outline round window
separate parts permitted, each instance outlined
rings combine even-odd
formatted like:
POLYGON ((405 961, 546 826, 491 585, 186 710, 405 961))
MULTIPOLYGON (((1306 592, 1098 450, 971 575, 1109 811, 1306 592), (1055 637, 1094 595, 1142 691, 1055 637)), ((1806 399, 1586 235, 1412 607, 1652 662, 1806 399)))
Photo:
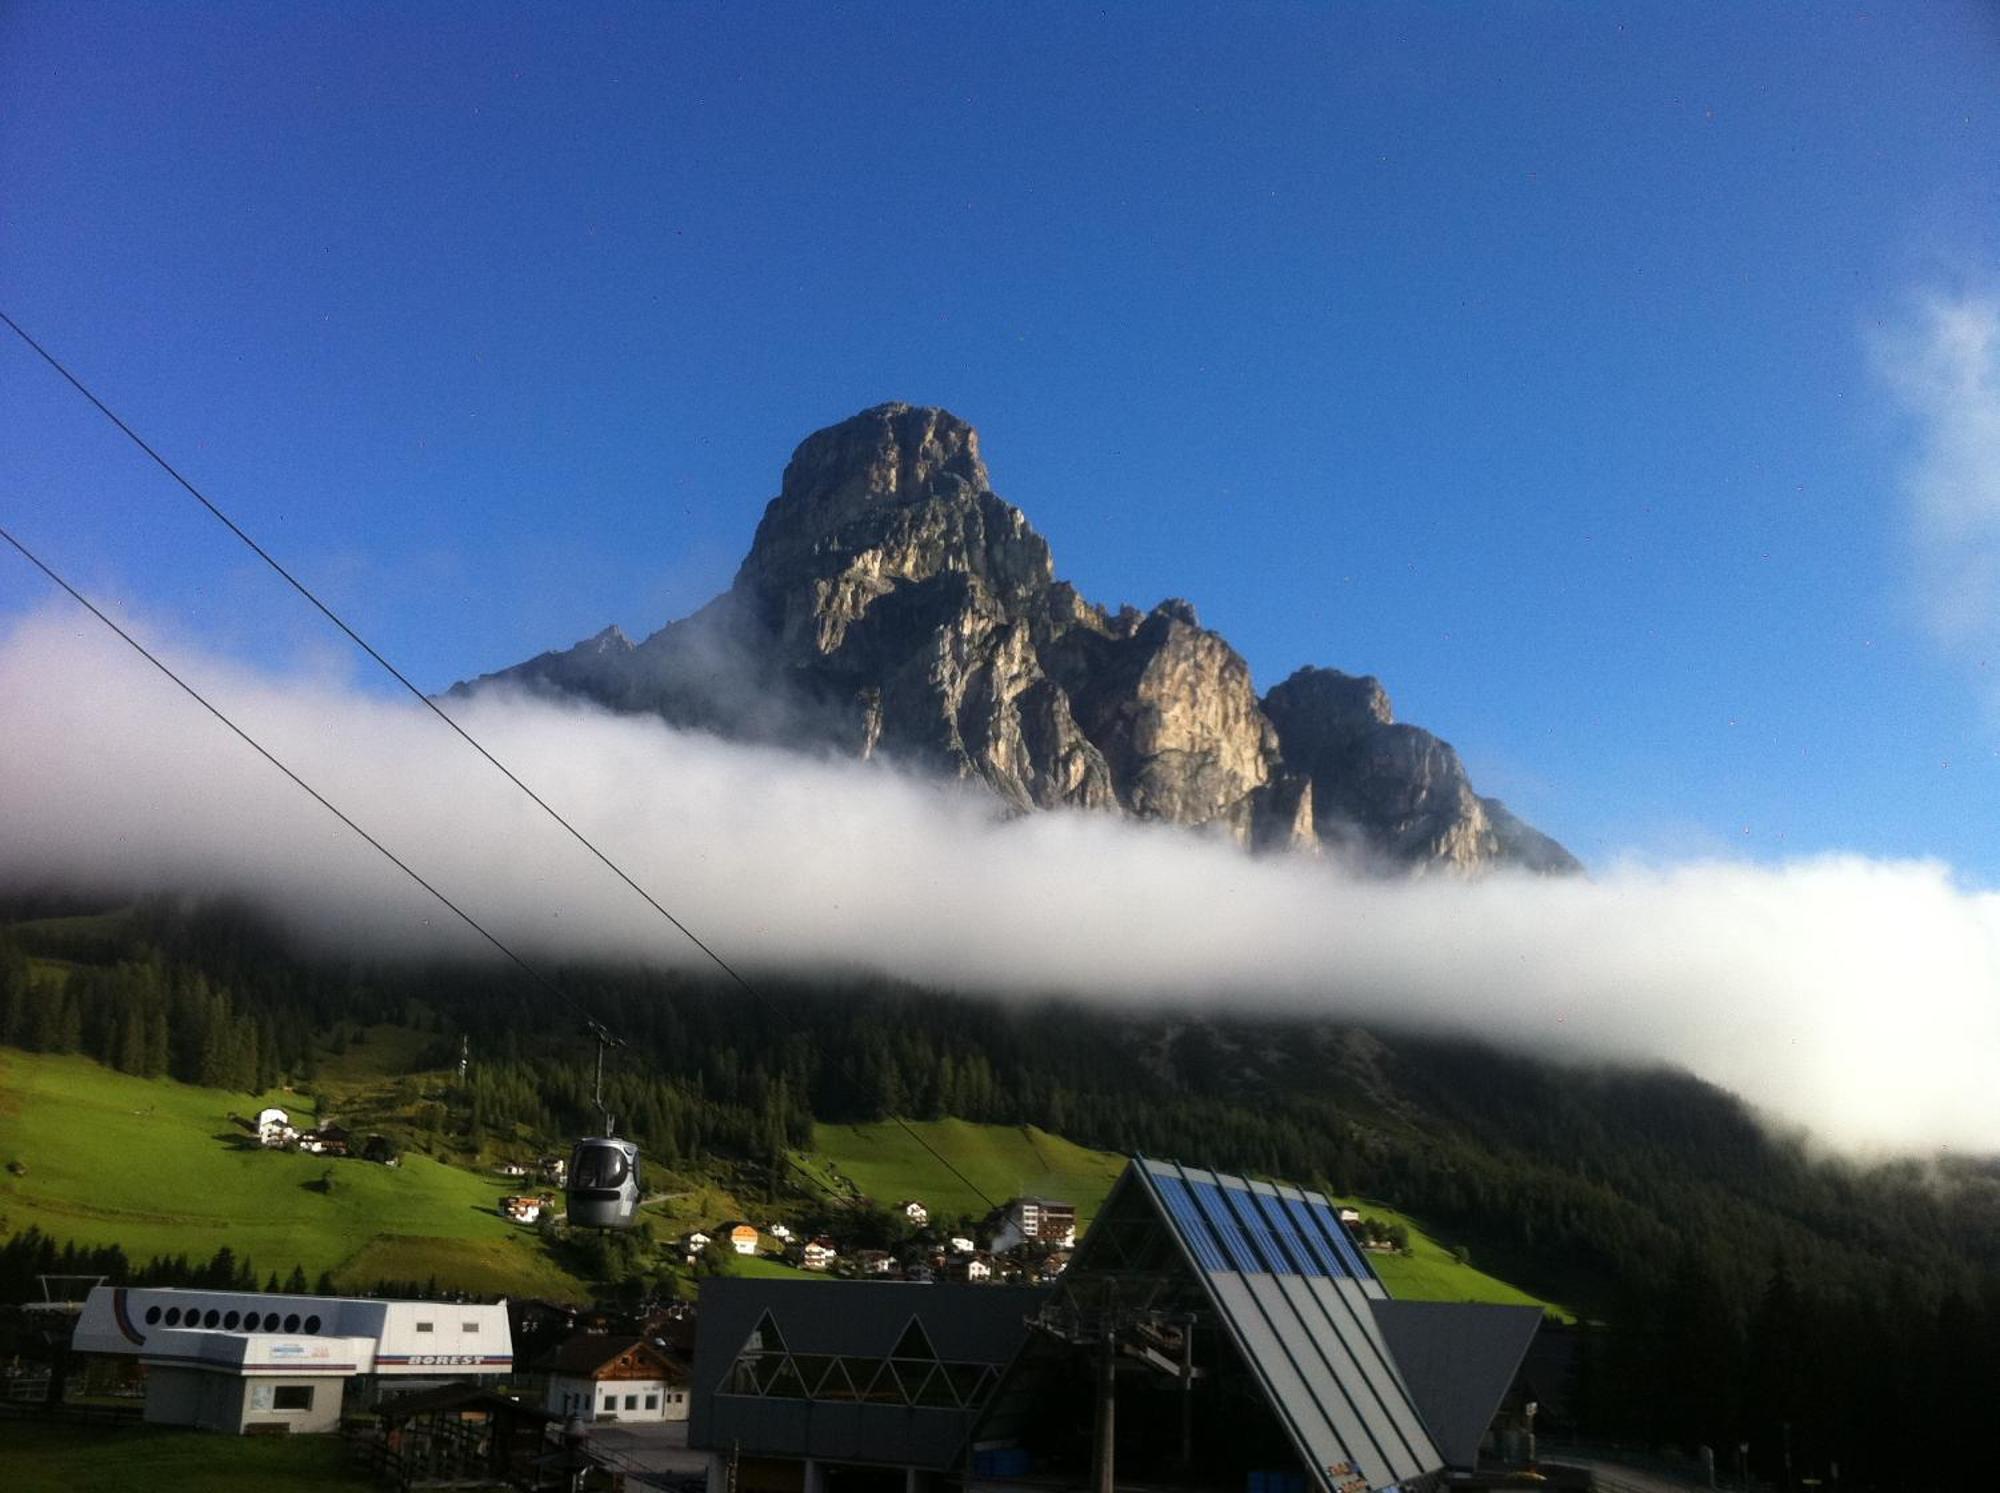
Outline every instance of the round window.
POLYGON ((159 1306, 155 1305, 148 1309, 145 1315, 145 1321, 148 1326, 158 1324, 162 1316, 162 1310, 159 1306))
POLYGON ((317 1334, 321 1327, 321 1318, 317 1315, 308 1315, 304 1322, 304 1331, 308 1334, 317 1334))
POLYGON ((264 1315, 263 1322, 263 1330, 267 1332, 275 1332, 278 1328, 280 1319, 276 1312, 269 1312, 264 1315))
POLYGON ((286 1315, 283 1323, 284 1329, 287 1333, 295 1333, 299 1330, 300 1322, 299 1316, 295 1313, 286 1315))
POLYGON ((173 1307, 167 1310, 165 1320, 167 1327, 174 1327, 179 1324, 181 1317, 181 1308, 173 1307))
POLYGON ((203 1320, 204 1327, 212 1329, 219 1325, 221 1315, 218 1309, 211 1308, 206 1311, 203 1320))
POLYGON ((231 1310, 223 1316, 223 1327, 227 1330, 235 1330, 238 1326, 241 1319, 239 1311, 231 1310))

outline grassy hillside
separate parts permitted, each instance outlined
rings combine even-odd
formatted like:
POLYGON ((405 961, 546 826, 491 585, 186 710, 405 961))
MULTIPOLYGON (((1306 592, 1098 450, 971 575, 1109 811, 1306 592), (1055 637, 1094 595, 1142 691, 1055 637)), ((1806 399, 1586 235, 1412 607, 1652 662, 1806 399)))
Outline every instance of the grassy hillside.
MULTIPOLYGON (((795 1158, 800 1171, 831 1191, 860 1194, 885 1204, 912 1197, 923 1200, 936 1214, 985 1213, 980 1191, 997 1202, 1028 1193, 1072 1200, 1086 1226, 1126 1164, 1124 1157, 1079 1146, 1033 1127, 1004 1127, 945 1120, 815 1126, 815 1150, 795 1158)), ((1388 1292, 1397 1299, 1538 1305, 1567 1321, 1573 1314, 1464 1263, 1406 1215, 1378 1203, 1343 1200, 1387 1224, 1401 1224, 1410 1234, 1407 1253, 1367 1255, 1388 1292)))
POLYGON ((1032 1126, 1010 1127, 946 1120, 814 1126, 814 1153, 798 1158, 805 1170, 839 1187, 843 1182, 884 1206, 909 1198, 921 1199, 935 1216, 984 1215, 990 1207, 1021 1195, 1043 1195, 1075 1202, 1082 1222, 1092 1217, 1123 1168, 1125 1158, 1084 1148, 1032 1126))
POLYGON ((1465 1263, 1427 1234, 1409 1216, 1376 1202, 1353 1199, 1337 1200, 1388 1225, 1400 1224, 1408 1231, 1408 1250, 1397 1253, 1368 1252, 1366 1257, 1391 1296, 1402 1301, 1464 1301, 1539 1306, 1566 1323, 1577 1320, 1570 1310, 1537 1297, 1465 1263))
MULTIPOLYGON (((88 1059, 0 1050, 0 1162, 24 1164, 23 1174, 0 1173, 0 1236, 34 1226, 58 1240, 121 1245, 136 1262, 167 1253, 204 1259, 223 1243, 267 1273, 300 1264, 311 1277, 326 1269, 344 1284, 428 1279, 474 1291, 581 1297, 588 1289, 550 1260, 535 1235, 502 1221, 495 1206, 503 1181, 410 1154, 398 1168, 262 1150, 231 1117, 275 1102, 308 1124, 311 1102, 297 1093, 253 1096, 119 1074, 88 1059), (312 1186, 330 1173, 330 1193, 312 1186)), ((816 1125, 813 1151, 794 1153, 795 1174, 835 1199, 922 1200, 939 1216, 983 1215, 992 1203, 1028 1193, 1072 1200, 1086 1227, 1122 1170, 1124 1157, 1086 1148, 1031 1126, 1008 1127, 949 1120, 816 1125)), ((1391 1294, 1405 1299, 1522 1302, 1569 1314, 1458 1260, 1413 1221, 1382 1204, 1366 1203, 1366 1213, 1409 1229, 1409 1252, 1369 1257, 1391 1294)), ((424 1038, 384 1026, 332 1062, 316 1086, 339 1096, 344 1118, 392 1103, 390 1089, 413 1080, 396 1077, 424 1038)), ((667 1190, 648 1210, 663 1238, 746 1214, 738 1198, 710 1182, 668 1174, 656 1178, 667 1190)), ((795 1273, 775 1263, 742 1261, 738 1269, 795 1273)))
POLYGON ((584 1288, 547 1258, 535 1236, 498 1217, 499 1182, 416 1155, 396 1167, 265 1151, 229 1115, 253 1114, 263 1101, 281 1104, 299 1124, 311 1113, 300 1095, 253 1096, 119 1074, 87 1059, 0 1049, 0 1161, 21 1163, 25 1171, 0 1173, 0 1220, 9 1234, 35 1225, 54 1238, 121 1246, 136 1262, 167 1253, 205 1258, 225 1243, 264 1273, 300 1264, 311 1277, 326 1269, 341 1281, 364 1286, 380 1278, 437 1279, 469 1289, 581 1296, 584 1288), (321 1174, 331 1174, 331 1191, 315 1190, 321 1174))

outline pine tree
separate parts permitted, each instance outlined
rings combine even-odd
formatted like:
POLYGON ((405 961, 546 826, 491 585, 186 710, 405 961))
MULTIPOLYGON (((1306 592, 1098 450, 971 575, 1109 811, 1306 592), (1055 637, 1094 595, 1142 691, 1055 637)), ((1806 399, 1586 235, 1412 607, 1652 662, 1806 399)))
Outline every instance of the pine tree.
POLYGON ((146 1013, 135 1003, 128 1006, 120 1023, 120 1031, 115 1066, 122 1071, 134 1074, 145 1074, 147 1059, 147 1028, 146 1013))

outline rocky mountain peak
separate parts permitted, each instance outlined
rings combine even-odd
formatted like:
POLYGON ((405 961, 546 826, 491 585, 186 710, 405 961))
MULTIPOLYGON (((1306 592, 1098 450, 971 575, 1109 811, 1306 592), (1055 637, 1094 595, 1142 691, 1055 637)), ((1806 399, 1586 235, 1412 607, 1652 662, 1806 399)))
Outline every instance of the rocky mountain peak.
POLYGON ((1264 706, 1276 718, 1313 718, 1316 729, 1358 732, 1380 725, 1394 725, 1393 709, 1385 689, 1374 676, 1354 676, 1332 668, 1303 666, 1269 692, 1264 706))
POLYGON ((896 760, 907 766, 981 781, 1014 809, 1086 808, 1223 831, 1250 849, 1313 853, 1328 845, 1401 867, 1520 865, 1543 871, 1576 868, 1564 850, 1493 802, 1476 797, 1451 746, 1395 718, 1379 681, 1323 668, 1303 668, 1259 700, 1247 662, 1180 597, 1147 611, 1106 609, 1055 578, 1050 547, 1020 511, 994 494, 973 427, 943 409, 890 402, 811 435, 794 452, 729 592, 635 646, 613 629, 564 652, 546 654, 489 679, 571 695, 732 736, 896 760))
POLYGON ((893 510, 910 508, 936 497, 963 502, 991 489, 975 429, 944 409, 886 402, 809 436, 795 450, 784 471, 779 494, 767 506, 743 566, 752 579, 783 574, 798 565, 813 549, 870 517, 879 520, 893 510))

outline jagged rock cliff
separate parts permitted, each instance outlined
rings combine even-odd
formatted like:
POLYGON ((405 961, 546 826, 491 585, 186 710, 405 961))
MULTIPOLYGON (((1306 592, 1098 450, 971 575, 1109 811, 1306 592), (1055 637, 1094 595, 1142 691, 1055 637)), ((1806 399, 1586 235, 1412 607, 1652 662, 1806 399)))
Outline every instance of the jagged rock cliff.
POLYGON ((1312 852, 1324 847, 1412 867, 1516 865, 1547 872, 1579 869, 1565 850, 1472 789, 1453 749, 1425 731, 1396 722, 1378 682, 1325 669, 1304 669, 1259 700, 1246 662, 1182 600, 1110 613, 1056 579, 1049 546, 1020 511, 993 493, 975 430, 943 410, 887 403, 811 436, 795 451, 729 592, 636 645, 613 627, 574 647, 453 688, 459 694, 497 683, 573 695, 742 738, 894 759, 928 770, 981 780, 1019 810, 1071 806, 1223 830, 1247 847, 1312 852))

